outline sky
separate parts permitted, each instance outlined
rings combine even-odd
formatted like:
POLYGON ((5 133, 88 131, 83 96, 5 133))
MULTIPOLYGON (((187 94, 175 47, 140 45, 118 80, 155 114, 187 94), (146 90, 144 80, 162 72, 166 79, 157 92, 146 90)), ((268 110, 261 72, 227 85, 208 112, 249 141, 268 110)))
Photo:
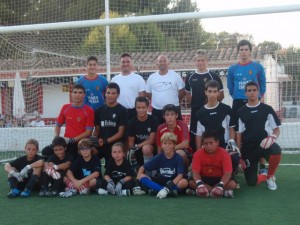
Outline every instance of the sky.
MULTIPOLYGON (((216 32, 216 33, 224 31, 231 33, 237 32, 244 34, 252 34, 255 42, 257 44, 266 40, 269 41, 279 42, 284 47, 288 47, 292 45, 296 47, 300 47, 300 30, 299 26, 300 18, 300 11, 294 12, 271 14, 257 15, 249 16, 229 17, 210 19, 202 19, 201 22, 205 30, 209 32, 216 32)), ((201 11, 209 11, 226 10, 248 8, 256 8, 270 6, 291 5, 300 4, 300 0, 253 0, 249 1, 245 0, 196 0, 197 4, 201 11)))

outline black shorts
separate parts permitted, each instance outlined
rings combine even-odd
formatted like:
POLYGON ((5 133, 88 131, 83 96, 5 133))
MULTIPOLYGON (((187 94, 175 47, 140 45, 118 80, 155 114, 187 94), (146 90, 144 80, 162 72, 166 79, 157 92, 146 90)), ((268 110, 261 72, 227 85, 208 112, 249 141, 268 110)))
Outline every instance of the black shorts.
POLYGON ((260 147, 260 143, 243 143, 243 146, 241 150, 242 158, 245 162, 246 166, 246 170, 245 168, 244 173, 246 180, 247 184, 251 186, 255 186, 257 182, 258 163, 259 163, 260 158, 265 158, 268 162, 271 155, 279 155, 281 154, 281 150, 280 146, 276 143, 274 143, 271 147, 267 149, 263 149, 260 147))
POLYGON ((214 186, 220 182, 221 181, 221 177, 201 177, 201 180, 206 184, 210 186, 214 186))

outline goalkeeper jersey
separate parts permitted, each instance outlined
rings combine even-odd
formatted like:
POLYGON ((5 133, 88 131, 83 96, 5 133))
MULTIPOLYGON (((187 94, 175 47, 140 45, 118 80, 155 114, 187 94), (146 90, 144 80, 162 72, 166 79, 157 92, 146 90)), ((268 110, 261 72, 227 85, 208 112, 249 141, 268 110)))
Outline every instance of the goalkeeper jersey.
POLYGON ((238 127, 237 132, 242 133, 242 143, 246 143, 253 142, 251 143, 260 142, 269 135, 273 133, 273 130, 281 125, 281 123, 277 115, 271 106, 260 102, 255 106, 249 106, 247 104, 237 111, 238 117, 238 127))

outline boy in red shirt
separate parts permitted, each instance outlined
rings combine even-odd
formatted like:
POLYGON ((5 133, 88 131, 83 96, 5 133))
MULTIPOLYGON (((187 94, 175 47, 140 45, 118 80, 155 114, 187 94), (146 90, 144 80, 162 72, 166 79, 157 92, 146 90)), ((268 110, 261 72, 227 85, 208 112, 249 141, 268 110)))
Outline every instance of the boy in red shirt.
POLYGON ((205 131, 202 136, 203 140, 203 148, 196 151, 193 157, 192 166, 193 180, 190 181, 189 186, 194 189, 196 189, 197 196, 202 197, 223 197, 221 196, 232 198, 233 196, 233 191, 236 187, 235 181, 231 179, 232 169, 232 165, 230 156, 225 149, 219 147, 219 141, 217 136, 214 132, 210 131, 205 131))

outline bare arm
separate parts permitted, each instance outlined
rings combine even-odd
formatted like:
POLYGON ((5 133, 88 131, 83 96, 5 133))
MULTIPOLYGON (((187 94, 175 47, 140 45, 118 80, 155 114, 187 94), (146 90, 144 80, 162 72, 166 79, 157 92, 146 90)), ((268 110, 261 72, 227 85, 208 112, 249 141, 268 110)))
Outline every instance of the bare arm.
POLYGON ((57 125, 56 125, 54 129, 54 136, 59 136, 61 131, 61 127, 57 125))
POLYGON ((195 139, 196 149, 200 149, 202 146, 202 136, 195 135, 195 139))
POLYGON ((220 182, 223 182, 224 184, 224 185, 228 183, 231 178, 232 174, 229 172, 225 173, 224 174, 222 177, 220 182))
POLYGON ((278 127, 274 129, 273 130, 273 135, 274 135, 278 138, 280 134, 280 128, 278 127))
POLYGON ((179 181, 183 179, 183 174, 179 174, 173 179, 173 182, 176 186, 179 182, 179 181))
POLYGON ((155 142, 156 132, 151 132, 153 133, 150 133, 149 137, 150 138, 144 141, 139 144, 138 143, 138 148, 141 148, 145 145, 150 144, 148 145, 153 145, 155 142))
POLYGON ((187 140, 182 141, 180 144, 179 144, 175 146, 175 150, 180 150, 187 149, 189 146, 189 141, 187 140))
POLYGON ((179 103, 181 103, 182 99, 185 97, 186 93, 184 89, 184 88, 180 90, 179 91, 178 95, 179 99, 179 103))
POLYGON ((190 104, 191 104, 192 95, 191 92, 186 92, 187 103, 190 104))
POLYGON ((236 135, 236 143, 239 149, 241 149, 242 142, 241 144, 242 133, 237 132, 236 135))
POLYGON ((141 166, 138 171, 137 178, 138 179, 140 180, 142 177, 145 177, 143 176, 145 172, 144 166, 141 166))
POLYGON ((145 95, 150 101, 152 97, 152 94, 147 92, 145 92, 145 95))
POLYGON ((124 136, 125 132, 125 126, 119 126, 118 132, 112 136, 108 138, 107 137, 107 142, 110 143, 111 143, 115 142, 119 140, 124 136))

